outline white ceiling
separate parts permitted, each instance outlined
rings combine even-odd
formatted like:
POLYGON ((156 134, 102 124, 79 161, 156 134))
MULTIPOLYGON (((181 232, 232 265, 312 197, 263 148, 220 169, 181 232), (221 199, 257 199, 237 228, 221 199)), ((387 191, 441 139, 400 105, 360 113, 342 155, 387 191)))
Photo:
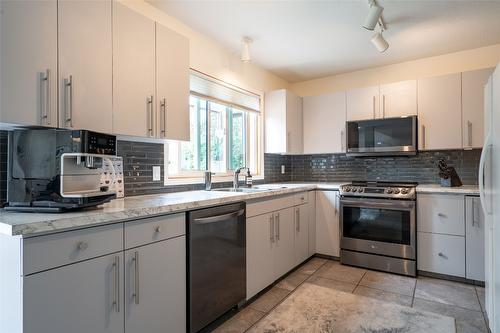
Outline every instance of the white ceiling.
POLYGON ((211 37, 233 52, 239 53, 242 36, 250 36, 254 41, 251 47, 253 61, 290 82, 295 82, 377 66, 500 43, 500 1, 441 1, 423 0, 419 1, 403 0, 396 1, 384 0, 378 2, 385 8, 383 15, 389 29, 384 34, 391 47, 383 54, 379 53, 369 41, 373 33, 361 27, 368 9, 368 2, 362 0, 340 1, 216 1, 193 1, 147 0, 153 5, 182 21, 193 28, 211 37))

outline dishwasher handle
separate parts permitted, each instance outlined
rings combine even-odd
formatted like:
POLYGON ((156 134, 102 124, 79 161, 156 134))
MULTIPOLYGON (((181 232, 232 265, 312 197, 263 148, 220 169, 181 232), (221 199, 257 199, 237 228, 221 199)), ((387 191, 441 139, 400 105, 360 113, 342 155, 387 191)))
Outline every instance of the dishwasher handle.
POLYGON ((240 210, 233 212, 225 214, 207 217, 198 218, 194 219, 194 223, 197 224, 206 224, 220 222, 230 218, 238 217, 244 214, 245 210, 246 209, 240 209, 240 210))

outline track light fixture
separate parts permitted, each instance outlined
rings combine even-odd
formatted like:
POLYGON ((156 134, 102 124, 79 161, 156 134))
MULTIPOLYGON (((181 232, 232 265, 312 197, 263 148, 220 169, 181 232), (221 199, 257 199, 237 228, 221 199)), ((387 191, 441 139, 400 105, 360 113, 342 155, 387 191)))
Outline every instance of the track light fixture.
POLYGON ((374 34, 371 40, 371 41, 377 49, 378 51, 382 53, 388 49, 389 45, 387 41, 385 39, 382 34, 383 30, 380 30, 382 31, 375 34, 374 34))
POLYGON ((375 1, 370 1, 370 6, 368 14, 365 19, 363 26, 366 29, 373 31, 375 28, 377 24, 382 18, 382 13, 384 9, 384 8, 376 4, 375 1))
POLYGON ((251 61, 250 46, 250 45, 253 41, 251 38, 247 37, 243 37, 242 40, 241 57, 241 61, 245 62, 249 62, 251 61))

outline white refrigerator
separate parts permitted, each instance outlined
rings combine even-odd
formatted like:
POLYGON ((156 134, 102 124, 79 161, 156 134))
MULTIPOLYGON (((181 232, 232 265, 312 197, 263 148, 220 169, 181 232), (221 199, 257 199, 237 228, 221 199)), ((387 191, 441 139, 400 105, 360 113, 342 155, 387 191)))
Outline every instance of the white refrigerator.
POLYGON ((485 274, 486 300, 485 304, 490 328, 493 333, 500 333, 500 63, 491 76, 485 88, 485 141, 482 152, 479 170, 479 182, 481 203, 484 211, 485 221, 485 274))

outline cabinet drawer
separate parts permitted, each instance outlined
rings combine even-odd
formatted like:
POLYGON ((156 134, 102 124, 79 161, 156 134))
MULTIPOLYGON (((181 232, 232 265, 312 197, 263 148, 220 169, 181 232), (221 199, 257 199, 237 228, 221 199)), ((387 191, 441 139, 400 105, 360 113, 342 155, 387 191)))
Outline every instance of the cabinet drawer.
POLYGON ((305 204, 308 202, 308 192, 302 192, 294 195, 294 205, 298 205, 305 204))
POLYGON ((125 247, 127 249, 166 239, 179 236, 185 234, 186 217, 184 212, 179 214, 175 214, 144 219, 128 222, 125 223, 124 233, 125 247))
POLYGON ((294 193, 289 195, 285 195, 274 199, 265 198, 261 199, 253 200, 247 203, 246 210, 246 216, 247 218, 267 213, 294 206, 295 201, 295 197, 294 193))
POLYGON ((418 231, 417 236, 418 258, 417 256, 418 269, 424 271, 437 273, 461 277, 465 277, 465 237, 419 232, 418 231))
POLYGON ((111 225, 84 229, 43 236, 28 238, 23 241, 23 274, 25 275, 40 271, 107 254, 123 250, 123 223, 119 223, 111 225))
POLYGON ((458 195, 437 195, 419 194, 417 198, 417 230, 423 232, 437 233, 461 236, 465 236, 464 205, 464 196, 458 195))

